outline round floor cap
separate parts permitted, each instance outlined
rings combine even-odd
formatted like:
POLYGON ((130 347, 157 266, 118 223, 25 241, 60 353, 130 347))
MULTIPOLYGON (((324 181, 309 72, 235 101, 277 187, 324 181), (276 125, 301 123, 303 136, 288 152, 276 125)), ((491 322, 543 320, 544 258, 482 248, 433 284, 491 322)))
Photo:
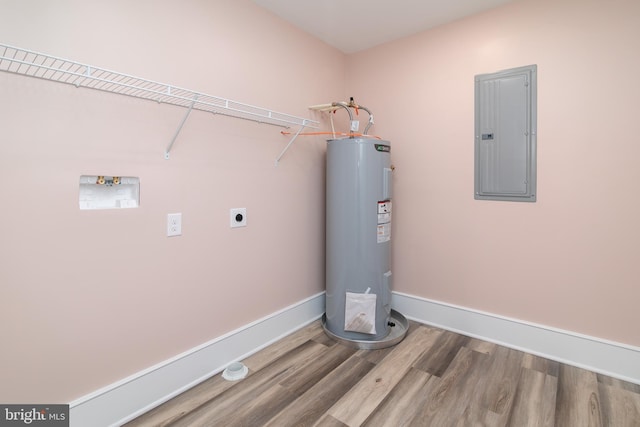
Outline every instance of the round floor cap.
POLYGON ((248 373, 248 369, 243 363, 235 362, 231 364, 223 371, 222 376, 225 379, 229 381, 236 381, 242 379, 246 377, 248 373))

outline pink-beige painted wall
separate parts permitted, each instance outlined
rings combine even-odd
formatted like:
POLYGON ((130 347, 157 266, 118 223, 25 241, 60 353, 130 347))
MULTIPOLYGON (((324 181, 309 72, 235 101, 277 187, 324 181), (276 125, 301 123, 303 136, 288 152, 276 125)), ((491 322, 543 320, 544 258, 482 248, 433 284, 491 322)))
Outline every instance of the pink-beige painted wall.
MULTIPOLYGON (((187 110, 2 72, 0 76, 0 221, 5 225, 0 238, 0 403, 69 402, 324 290, 324 139, 300 138, 275 167, 275 159, 291 138, 280 134, 280 128, 193 111, 166 161, 163 154, 187 110), (140 177, 141 205, 136 209, 81 211, 78 206, 78 178, 84 174, 140 177), (175 211, 183 214, 183 236, 166 238, 166 215, 175 211), (247 207, 249 226, 237 230, 229 227, 229 208, 247 207)), ((0 42, 46 53, 299 116, 315 118, 307 106, 343 98, 345 56, 246 0, 131 1, 89 2, 78 0, 0 1, 0 42)))
POLYGON ((640 64, 640 2, 633 0, 524 0, 348 57, 347 90, 375 113, 375 133, 392 140, 394 171, 394 286, 397 291, 636 346, 640 345, 638 302, 640 298, 640 201, 637 190, 640 180, 638 126, 640 115, 638 72, 640 64), (538 65, 538 134, 537 203, 474 201, 474 75, 532 64, 538 65))

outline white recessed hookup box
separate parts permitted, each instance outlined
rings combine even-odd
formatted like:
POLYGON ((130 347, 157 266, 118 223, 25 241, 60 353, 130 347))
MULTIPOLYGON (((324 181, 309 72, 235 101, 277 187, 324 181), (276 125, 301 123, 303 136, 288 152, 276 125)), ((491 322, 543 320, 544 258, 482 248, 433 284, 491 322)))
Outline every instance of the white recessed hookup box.
POLYGON ((139 206, 139 177, 133 177, 108 176, 104 175, 96 176, 81 175, 79 185, 79 209, 84 210, 107 209, 136 208, 139 206))

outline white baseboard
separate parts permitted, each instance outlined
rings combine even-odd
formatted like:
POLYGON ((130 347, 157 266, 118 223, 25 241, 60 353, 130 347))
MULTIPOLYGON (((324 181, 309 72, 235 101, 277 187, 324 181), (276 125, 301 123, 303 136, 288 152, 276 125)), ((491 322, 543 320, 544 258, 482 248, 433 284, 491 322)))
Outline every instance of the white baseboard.
POLYGON ((393 292, 392 307, 409 319, 516 349, 634 383, 640 384, 640 348, 628 345, 510 318, 401 293, 393 292))
POLYGON ((223 370, 231 362, 243 359, 287 335, 320 318, 325 310, 325 294, 320 293, 302 301, 188 351, 70 403, 70 427, 92 427, 119 426, 166 401, 223 370))
MULTIPOLYGON (((221 371, 231 362, 243 359, 274 342, 320 318, 325 310, 325 294, 320 293, 268 316, 115 383, 70 403, 70 427, 92 427, 119 426, 185 391, 221 371)), ((392 308, 409 319, 527 352, 574 366, 580 367, 640 385, 640 348, 471 309, 401 293, 393 292, 392 308)))

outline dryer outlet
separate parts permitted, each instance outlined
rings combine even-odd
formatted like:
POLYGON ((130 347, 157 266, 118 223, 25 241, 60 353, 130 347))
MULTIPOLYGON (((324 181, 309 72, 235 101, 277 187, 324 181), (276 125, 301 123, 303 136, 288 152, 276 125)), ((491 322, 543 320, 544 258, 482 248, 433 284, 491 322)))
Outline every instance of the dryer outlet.
POLYGON ((247 227, 247 208, 231 208, 230 211, 230 224, 231 228, 243 227, 247 227))

